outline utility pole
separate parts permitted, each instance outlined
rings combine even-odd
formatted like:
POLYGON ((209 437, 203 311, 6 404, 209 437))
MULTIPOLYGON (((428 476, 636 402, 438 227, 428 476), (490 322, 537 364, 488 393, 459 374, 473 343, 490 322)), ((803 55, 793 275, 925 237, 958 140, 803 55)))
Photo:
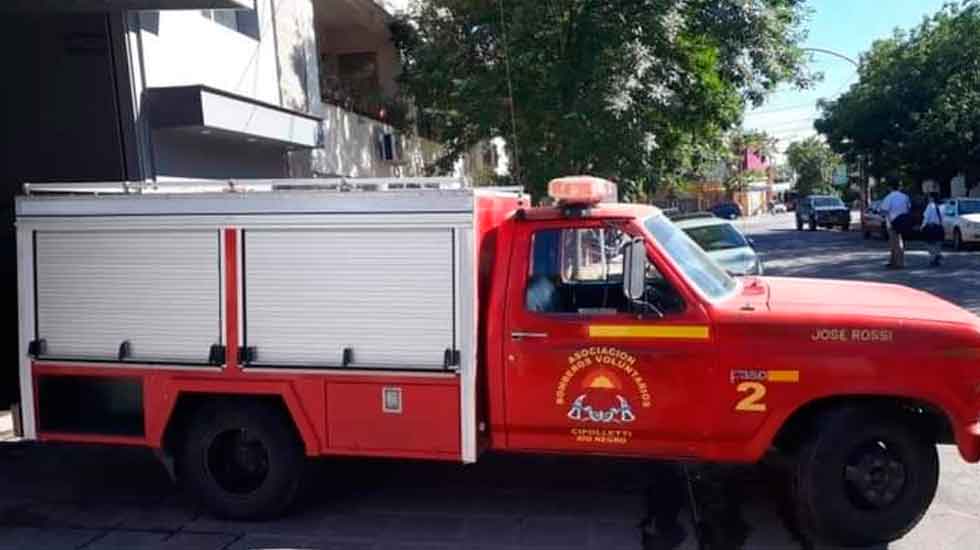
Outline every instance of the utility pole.
MULTIPOLYGON (((870 201, 869 178, 867 172, 867 159, 864 154, 858 155, 859 172, 859 176, 861 184, 861 192, 862 208, 866 208, 870 201)), ((811 47, 805 47, 801 50, 803 51, 828 55, 844 60, 852 64, 856 69, 860 69, 860 63, 849 56, 840 52, 825 48, 811 47)))

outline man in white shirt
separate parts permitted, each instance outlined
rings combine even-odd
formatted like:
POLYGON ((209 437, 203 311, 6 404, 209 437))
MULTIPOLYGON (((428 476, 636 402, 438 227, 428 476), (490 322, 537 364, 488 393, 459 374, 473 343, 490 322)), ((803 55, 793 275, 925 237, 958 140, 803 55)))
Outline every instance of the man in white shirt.
POLYGON ((899 183, 895 180, 891 185, 892 190, 881 202, 879 209, 885 213, 887 218, 890 249, 890 259, 887 267, 893 269, 904 269, 904 241, 901 233, 908 227, 908 218, 911 207, 910 197, 901 191, 899 183))

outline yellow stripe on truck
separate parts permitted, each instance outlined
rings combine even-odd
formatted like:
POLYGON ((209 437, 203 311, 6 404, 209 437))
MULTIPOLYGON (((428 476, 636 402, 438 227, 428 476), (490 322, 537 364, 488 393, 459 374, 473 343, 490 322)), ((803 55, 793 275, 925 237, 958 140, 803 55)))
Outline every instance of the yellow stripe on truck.
POLYGON ((589 338, 616 338, 661 339, 685 339, 704 340, 709 338, 709 326, 683 326, 679 325, 667 326, 606 325, 605 325, 590 325, 589 330, 589 338))
POLYGON ((795 370, 768 370, 766 379, 770 382, 784 382, 795 383, 799 382, 799 371, 795 370))

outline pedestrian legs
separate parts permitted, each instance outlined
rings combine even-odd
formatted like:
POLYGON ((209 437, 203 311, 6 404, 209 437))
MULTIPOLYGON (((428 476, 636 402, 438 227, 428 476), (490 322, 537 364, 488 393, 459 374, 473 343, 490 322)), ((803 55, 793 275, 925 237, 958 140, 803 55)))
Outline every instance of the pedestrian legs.
POLYGON ((890 251, 890 260, 888 266, 894 268, 904 268, 904 242, 901 233, 891 226, 888 228, 890 251))
POLYGON ((929 242, 929 251, 931 259, 930 265, 937 266, 941 263, 942 259, 942 240, 938 240, 929 242))

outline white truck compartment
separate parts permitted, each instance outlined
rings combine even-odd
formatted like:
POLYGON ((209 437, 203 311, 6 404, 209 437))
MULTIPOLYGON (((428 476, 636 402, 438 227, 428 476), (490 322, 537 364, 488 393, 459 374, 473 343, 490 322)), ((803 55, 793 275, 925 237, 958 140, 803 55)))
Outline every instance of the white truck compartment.
POLYGON ((254 365, 299 366, 348 366, 360 368, 402 368, 441 369, 445 366, 445 351, 457 349, 455 334, 455 229, 447 227, 424 227, 401 229, 368 228, 268 229, 246 230, 243 235, 244 322, 246 346, 254 347, 254 365))
POLYGON ((36 339, 44 341, 43 354, 53 357, 101 360, 129 359, 134 360, 206 363, 211 345, 221 344, 221 308, 218 258, 219 236, 217 231, 40 231, 34 234, 36 281, 36 339))
POLYGON ((17 198, 17 230, 34 241, 32 254, 20 254, 36 282, 31 334, 34 356, 78 361, 163 362, 209 365, 212 347, 226 344, 222 341, 224 253, 221 230, 233 228, 238 232, 240 345, 247 368, 460 370, 460 352, 471 364, 475 350, 474 190, 461 188, 458 180, 424 178, 418 183, 360 179, 355 186, 344 180, 247 180, 228 182, 66 184, 24 185, 29 195, 17 198))

